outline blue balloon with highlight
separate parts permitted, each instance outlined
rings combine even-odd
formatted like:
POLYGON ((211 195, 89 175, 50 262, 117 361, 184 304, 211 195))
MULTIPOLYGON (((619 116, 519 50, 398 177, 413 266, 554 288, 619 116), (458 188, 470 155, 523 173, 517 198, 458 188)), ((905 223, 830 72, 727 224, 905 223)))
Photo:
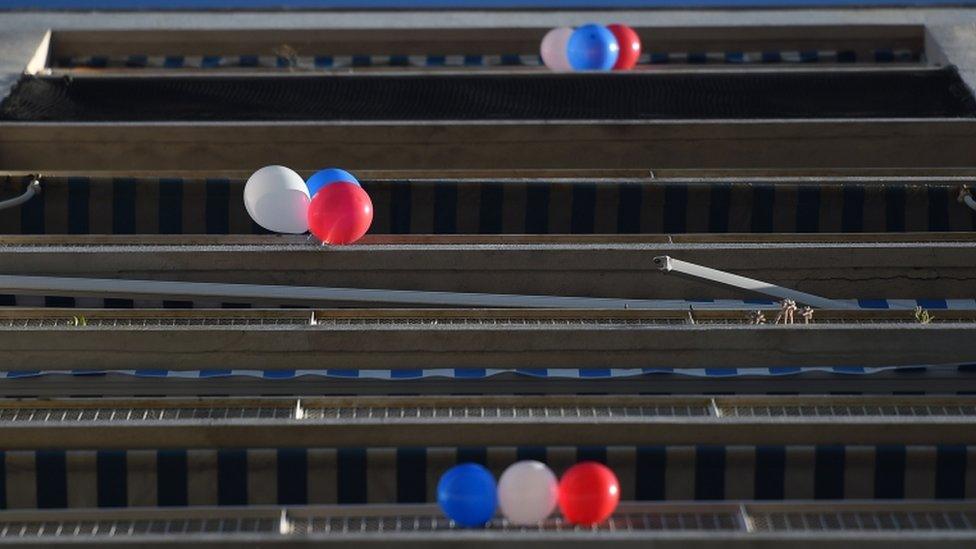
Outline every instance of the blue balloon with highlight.
POLYGON ((312 197, 323 187, 332 183, 343 181, 351 182, 361 186, 359 181, 350 173, 344 170, 336 168, 328 168, 317 172, 310 177, 306 182, 309 192, 309 196, 312 197))
POLYGON ((567 57, 571 66, 574 70, 584 71, 588 70, 605 71, 611 70, 617 61, 619 54, 619 44, 612 32, 602 25, 594 24, 588 24, 580 27, 573 32, 567 43, 567 57))
POLYGON ((468 527, 482 527, 493 518, 497 505, 497 491, 494 476, 484 467, 475 463, 464 463, 451 468, 442 475, 437 486, 437 501, 443 512, 458 525, 468 527))

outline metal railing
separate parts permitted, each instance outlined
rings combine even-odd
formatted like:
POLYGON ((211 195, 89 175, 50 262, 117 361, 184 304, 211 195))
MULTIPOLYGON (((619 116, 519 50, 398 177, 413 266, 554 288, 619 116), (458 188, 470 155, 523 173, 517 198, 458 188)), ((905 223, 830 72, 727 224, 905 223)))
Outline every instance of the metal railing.
POLYGON ((594 527, 574 526, 556 515, 535 526, 515 526, 499 516, 480 529, 460 528, 431 505, 342 506, 215 508, 208 507, 30 511, 0 511, 0 542, 73 543, 137 542, 178 544, 204 540, 243 541, 331 541, 380 540, 391 543, 414 540, 445 541, 501 541, 594 539, 607 542, 640 539, 650 541, 679 534, 687 542, 700 537, 747 543, 771 539, 853 543, 859 540, 893 539, 899 541, 976 542, 976 504, 968 502, 907 501, 896 502, 868 501, 673 503, 650 503, 624 502, 613 517, 594 527))
MULTIPOLYGON (((650 326, 696 324, 707 325, 742 325, 755 324, 749 310, 731 307, 723 310, 718 303, 716 308, 637 310, 621 311, 484 309, 474 312, 461 309, 383 309, 379 310, 333 309, 135 309, 131 310, 97 309, 18 308, 0 309, 0 330, 82 328, 103 330, 157 328, 301 326, 325 330, 338 330, 370 327, 421 328, 427 329, 448 328, 518 327, 551 329, 556 328, 650 326)), ((816 325, 919 324, 913 310, 871 310, 819 311, 809 322, 816 325)), ((928 322, 935 324, 949 323, 976 324, 976 310, 938 310, 928 322)), ((756 304, 755 309, 766 309, 767 326, 773 326, 776 306, 771 304, 756 304)), ((798 318, 792 326, 804 326, 804 321, 798 318)))
POLYGON ((8 449, 117 447, 117 430, 124 427, 126 448, 250 446, 302 446, 309 440, 329 440, 333 443, 370 446, 407 445, 457 445, 461 431, 466 444, 498 445, 523 444, 696 444, 704 440, 727 444, 789 443, 922 444, 976 442, 976 396, 739 396, 703 397, 614 395, 610 396, 429 396, 416 397, 220 398, 171 398, 0 400, 0 436, 8 449))
POLYGON ((734 422, 740 419, 793 418, 799 419, 874 418, 908 419, 917 418, 976 419, 976 396, 778 396, 774 395, 709 397, 681 396, 550 396, 518 397, 478 395, 467 396, 386 397, 382 396, 303 398, 268 397, 240 398, 155 398, 99 399, 71 398, 37 400, 27 399, 0 399, 0 425, 12 423, 52 424, 183 422, 226 420, 249 420, 269 422, 284 420, 319 422, 422 420, 493 420, 602 419, 708 418, 718 421, 734 422))

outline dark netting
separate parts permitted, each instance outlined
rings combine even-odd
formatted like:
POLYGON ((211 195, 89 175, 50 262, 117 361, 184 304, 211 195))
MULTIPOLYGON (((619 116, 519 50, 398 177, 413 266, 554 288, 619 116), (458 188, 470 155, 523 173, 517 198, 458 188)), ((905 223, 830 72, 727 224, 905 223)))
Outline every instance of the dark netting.
POLYGON ((669 73, 498 75, 433 75, 166 77, 24 78, 0 107, 0 119, 23 121, 332 120, 641 119, 856 118, 973 117, 974 101, 954 69, 851 72, 748 72, 681 74, 669 73))

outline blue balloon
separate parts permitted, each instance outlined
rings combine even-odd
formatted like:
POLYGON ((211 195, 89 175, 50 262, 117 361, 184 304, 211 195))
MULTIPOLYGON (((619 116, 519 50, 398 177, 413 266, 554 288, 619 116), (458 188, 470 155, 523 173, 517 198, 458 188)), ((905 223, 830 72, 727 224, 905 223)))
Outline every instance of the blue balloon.
POLYGON ((307 180, 306 184, 308 188, 310 197, 314 196, 321 188, 331 183, 342 181, 347 181, 360 185, 359 181, 351 174, 344 170, 336 168, 328 168, 323 170, 319 171, 314 174, 307 180))
POLYGON ((497 504, 496 484, 493 475, 484 467, 475 463, 464 463, 451 468, 442 475, 437 486, 437 501, 444 513, 458 525, 470 527, 484 526, 494 516, 497 504))
POLYGON ((619 44, 612 32, 602 25, 594 24, 587 24, 576 29, 571 35, 567 44, 567 57, 571 66, 575 70, 611 70, 616 62, 619 55, 619 44))

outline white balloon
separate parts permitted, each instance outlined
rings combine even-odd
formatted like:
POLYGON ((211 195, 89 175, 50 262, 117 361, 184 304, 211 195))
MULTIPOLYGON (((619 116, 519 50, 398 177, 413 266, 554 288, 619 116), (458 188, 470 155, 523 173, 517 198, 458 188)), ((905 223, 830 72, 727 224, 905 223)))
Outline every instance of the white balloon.
POLYGON ((544 464, 538 461, 527 460, 514 463, 505 470, 498 481, 497 489, 499 506, 504 516, 512 523, 518 525, 534 525, 546 519, 554 510, 558 497, 558 484, 555 474, 544 464))
POLYGON ((569 71, 573 68, 568 61, 567 45, 570 37, 573 33, 573 29, 569 27, 559 27, 551 30, 544 36, 540 46, 540 54, 545 65, 552 70, 559 71, 569 71))
POLYGON ((247 212, 254 221, 267 230, 282 233, 305 233, 308 229, 308 210, 310 198, 307 186, 301 176, 287 167, 274 165, 264 167, 255 172, 246 182, 244 190, 244 204, 247 212))

